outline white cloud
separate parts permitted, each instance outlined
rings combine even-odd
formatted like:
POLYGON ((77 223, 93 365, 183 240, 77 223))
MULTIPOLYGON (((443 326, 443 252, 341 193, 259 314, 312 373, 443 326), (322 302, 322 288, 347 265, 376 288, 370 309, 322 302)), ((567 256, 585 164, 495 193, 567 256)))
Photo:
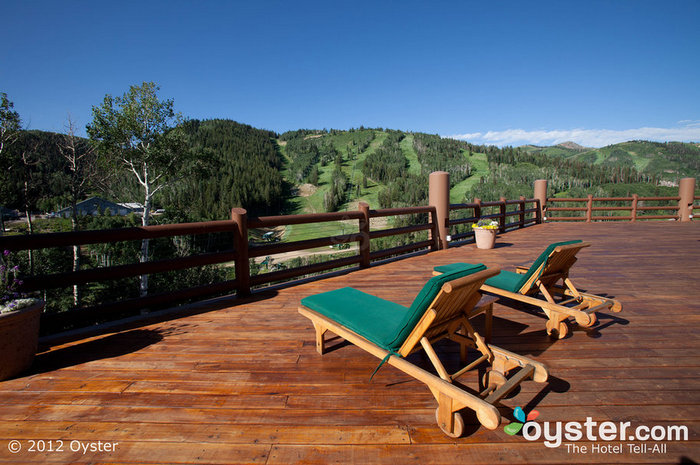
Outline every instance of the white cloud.
POLYGON ((544 130, 536 130, 512 129, 501 131, 476 132, 449 136, 456 139, 465 140, 473 143, 502 146, 509 145, 515 146, 528 144, 539 145, 554 145, 568 141, 572 141, 578 144, 589 147, 601 147, 631 140, 676 141, 700 141, 700 121, 694 120, 686 120, 679 122, 684 126, 676 128, 654 128, 650 127, 622 130, 596 129, 544 130))

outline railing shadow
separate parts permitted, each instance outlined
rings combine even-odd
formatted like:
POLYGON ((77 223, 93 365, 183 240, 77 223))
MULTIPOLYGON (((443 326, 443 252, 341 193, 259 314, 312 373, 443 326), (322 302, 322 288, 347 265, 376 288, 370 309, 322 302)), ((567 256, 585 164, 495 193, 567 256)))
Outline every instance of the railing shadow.
MULTIPOLYGON (((39 353, 47 351, 52 347, 91 337, 99 336, 108 332, 121 332, 138 330, 145 326, 176 320, 182 318, 252 303, 273 298, 279 293, 275 290, 266 289, 255 292, 251 296, 241 297, 231 295, 214 298, 189 304, 157 311, 143 315, 139 315, 86 328, 81 328, 39 338, 39 353)), ((168 335, 173 333, 169 329, 168 335)))
POLYGON ((137 329, 111 335, 70 346, 38 354, 35 358, 33 365, 27 375, 35 375, 99 360, 113 358, 135 352, 161 341, 164 337, 164 330, 137 329))

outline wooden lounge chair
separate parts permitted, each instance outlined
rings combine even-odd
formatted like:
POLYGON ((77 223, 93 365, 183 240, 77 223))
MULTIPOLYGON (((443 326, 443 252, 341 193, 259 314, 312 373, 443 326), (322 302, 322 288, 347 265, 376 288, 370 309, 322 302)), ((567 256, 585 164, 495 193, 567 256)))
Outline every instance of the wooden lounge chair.
POLYGON ((330 331, 426 384, 438 402, 436 417, 439 426, 448 436, 457 437, 463 433, 464 423, 459 410, 467 407, 475 411, 480 423, 490 429, 496 429, 501 419, 498 409, 493 405, 526 379, 531 378, 538 382, 546 381, 548 374, 544 365, 487 343, 471 325, 464 309, 473 310, 482 297, 479 289, 486 279, 497 274, 499 270, 487 270, 484 265, 473 265, 454 272, 442 274, 429 280, 409 308, 348 287, 310 296, 302 299, 298 312, 311 320, 315 328, 317 351, 323 355, 325 347, 324 333, 330 331), (462 357, 466 359, 468 347, 480 352, 476 359, 454 374, 449 374, 441 362, 432 345, 437 339, 450 338, 460 344, 462 357), (471 394, 451 382, 469 371, 482 367, 486 363, 492 367, 483 377, 483 391, 471 394), (405 359, 409 354, 420 349, 425 350, 438 375, 429 372, 405 359), (517 368, 517 372, 507 379, 508 372, 517 368))
MULTIPOLYGON (((569 332, 568 318, 572 317, 581 327, 592 327, 597 321, 596 312, 607 310, 618 312, 622 310, 622 304, 616 300, 579 291, 574 285, 569 277, 570 268, 576 261, 576 254, 582 249, 592 244, 577 240, 551 244, 530 267, 517 267, 515 272, 503 271, 498 275, 487 280, 480 290, 540 307, 548 317, 546 324, 547 333, 557 332, 559 338, 565 337, 569 332), (560 280, 563 285, 557 284, 560 280)), ((466 262, 434 267, 434 274, 452 272, 471 265, 466 262)))

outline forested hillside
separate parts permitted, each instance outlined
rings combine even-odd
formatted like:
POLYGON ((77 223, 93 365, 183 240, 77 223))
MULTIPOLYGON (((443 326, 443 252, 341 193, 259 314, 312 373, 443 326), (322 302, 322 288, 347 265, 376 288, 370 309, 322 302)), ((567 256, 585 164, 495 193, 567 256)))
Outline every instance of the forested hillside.
MULTIPOLYGON (((285 199, 283 179, 280 170, 282 162, 274 133, 226 120, 189 121, 184 126, 190 148, 206 160, 202 169, 191 173, 157 196, 154 203, 157 208, 164 208, 175 217, 184 220, 194 221, 229 218, 232 206, 243 206, 253 214, 274 214, 282 211, 285 199)), ((22 210, 26 199, 32 211, 48 213, 67 207, 66 186, 70 170, 59 149, 65 138, 62 134, 39 131, 22 131, 8 158, 12 163, 2 169, 7 176, 0 185, 0 204, 8 208, 22 210)), ((119 166, 103 166, 105 173, 97 174, 92 183, 92 195, 99 195, 115 202, 141 202, 143 197, 132 177, 119 166)), ((81 144, 89 144, 88 139, 80 139, 81 144)))
POLYGON ((3 173, 0 185, 0 205, 13 209, 23 210, 26 202, 32 210, 52 211, 65 202, 67 183, 68 169, 59 148, 64 141, 63 135, 49 132, 31 130, 19 132, 17 141, 7 151, 11 154, 5 158, 13 160, 8 166, 0 167, 3 173))
POLYGON ((700 171, 700 144, 695 144, 672 142, 630 141, 596 149, 590 149, 582 147, 572 147, 567 143, 552 147, 544 147, 526 146, 522 148, 529 153, 547 155, 598 166, 608 169, 613 168, 634 169, 654 183, 665 181, 666 184, 677 183, 678 179, 685 177, 696 177, 700 171))
POLYGON ((195 173, 179 182, 171 190, 166 190, 159 200, 163 206, 184 213, 193 220, 204 220, 225 219, 230 217, 231 208, 238 206, 248 209, 251 214, 274 214, 281 211, 284 203, 284 193, 283 181, 280 171, 282 161, 275 140, 276 133, 258 129, 228 120, 190 120, 185 125, 185 132, 195 153, 201 153, 209 158, 208 169, 195 173))
MULTIPOLYGON (((366 201, 374 208, 382 208, 426 204, 427 200, 427 180, 430 172, 443 169, 451 174, 452 202, 468 202, 477 196, 485 201, 531 195, 534 179, 549 179, 550 195, 583 196, 589 193, 597 196, 624 195, 635 192, 641 195, 671 195, 679 178, 687 176, 697 177, 700 172, 700 148, 697 144, 633 141, 593 150, 568 143, 553 147, 510 147, 480 146, 428 134, 365 128, 346 130, 296 130, 279 135, 228 120, 190 120, 183 125, 191 149, 207 163, 158 195, 154 206, 167 210, 169 217, 183 221, 196 221, 228 218, 232 207, 242 206, 254 214, 275 214, 332 211, 355 208, 358 201, 366 201)), ((12 164, 3 168, 4 182, 0 184, 0 205, 21 210, 26 202, 32 211, 51 212, 67 206, 66 187, 68 169, 59 149, 64 135, 39 131, 22 131, 12 150, 12 164)), ((112 175, 95 181, 91 192, 116 202, 140 202, 139 188, 128 175, 112 175)))

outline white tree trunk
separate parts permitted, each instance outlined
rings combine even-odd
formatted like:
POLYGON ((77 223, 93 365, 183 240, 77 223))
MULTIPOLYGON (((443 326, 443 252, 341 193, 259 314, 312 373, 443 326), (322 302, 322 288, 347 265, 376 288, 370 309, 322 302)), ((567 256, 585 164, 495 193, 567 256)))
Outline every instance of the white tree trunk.
MULTIPOLYGON (((148 226, 150 221, 151 197, 152 196, 146 175, 144 178, 145 183, 145 195, 144 208, 142 218, 142 226, 148 226)), ((149 239, 143 239, 141 245, 140 262, 145 263, 149 261, 149 239)), ((140 296, 143 297, 148 294, 148 275, 145 274, 140 276, 140 296)))

